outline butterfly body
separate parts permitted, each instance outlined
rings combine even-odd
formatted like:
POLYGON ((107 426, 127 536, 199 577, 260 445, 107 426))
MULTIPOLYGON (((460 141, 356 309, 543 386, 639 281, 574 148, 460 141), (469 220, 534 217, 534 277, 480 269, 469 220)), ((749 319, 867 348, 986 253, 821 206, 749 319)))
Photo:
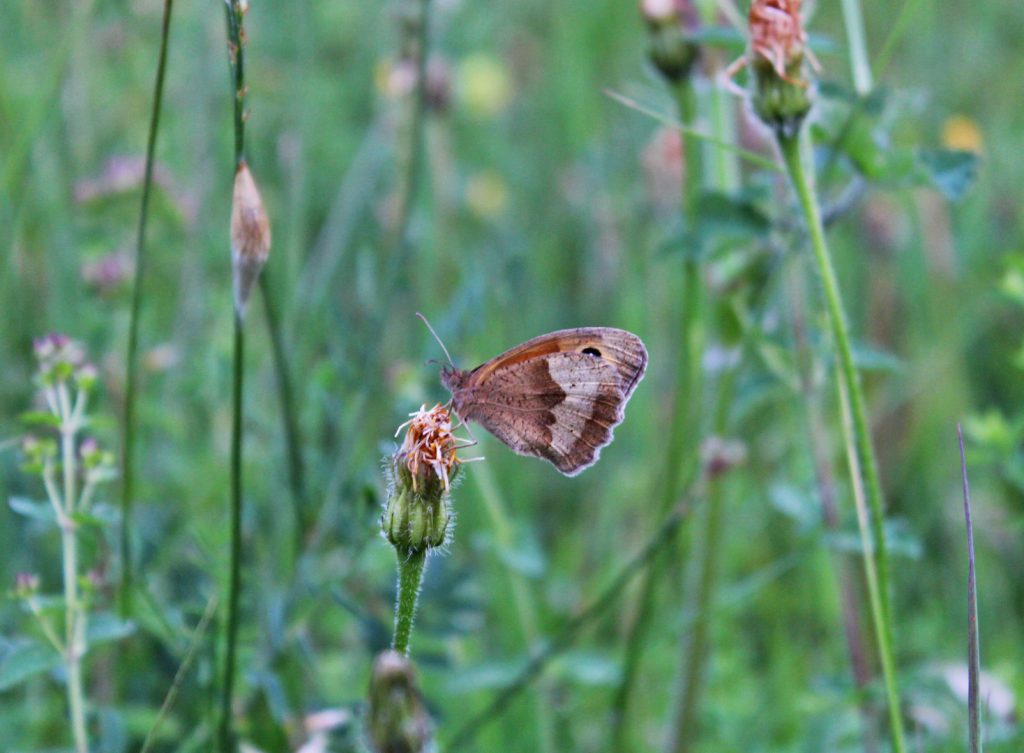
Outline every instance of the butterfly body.
POLYGON ((624 419, 624 407, 647 367, 647 352, 640 338, 628 332, 612 328, 596 327, 563 330, 536 337, 467 372, 453 367, 442 370, 441 383, 452 392, 452 407, 464 421, 476 421, 517 453, 546 459, 564 474, 574 476, 597 461, 601 449, 613 439, 613 428, 624 419))

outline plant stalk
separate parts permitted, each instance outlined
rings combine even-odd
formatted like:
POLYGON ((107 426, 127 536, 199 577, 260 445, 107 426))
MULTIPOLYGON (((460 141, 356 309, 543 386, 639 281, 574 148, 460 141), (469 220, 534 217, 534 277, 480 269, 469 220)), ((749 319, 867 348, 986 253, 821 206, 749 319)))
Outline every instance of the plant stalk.
POLYGON ((873 80, 867 48, 864 22, 860 0, 842 0, 841 4, 846 32, 854 87, 859 96, 866 96, 873 89, 873 80))
POLYGON ((968 630, 968 699, 969 749, 970 753, 982 753, 983 745, 981 730, 979 695, 980 673, 980 648, 978 620, 977 591, 974 540, 969 486, 962 429, 958 423, 957 428, 961 465, 964 513, 967 544, 968 566, 967 598, 968 606, 967 624, 968 630))
POLYGON ((404 559, 399 559, 398 567, 399 575, 392 649, 408 657, 411 637, 426 561, 426 549, 409 555, 404 559))
POLYGON ((306 507, 307 498, 305 483, 305 473, 293 386, 281 326, 273 295, 273 289, 269 279, 269 269, 264 268, 259 278, 267 327, 269 333, 276 376, 288 464, 288 476, 292 499, 295 530, 295 558, 300 555, 310 523, 306 507))
POLYGON ((891 621, 889 608, 888 561, 884 530, 884 507, 878 470, 868 426, 862 389, 853 358, 851 341, 838 283, 825 236, 819 205, 808 166, 805 130, 801 128, 795 136, 778 135, 778 144, 807 224, 815 260, 825 295, 831 332, 836 354, 840 403, 849 420, 844 422, 844 436, 858 510, 865 570, 873 621, 884 678, 891 726, 890 733, 895 753, 904 753, 905 746, 896 675, 893 658, 891 621))
POLYGON ((234 750, 232 715, 236 668, 236 657, 239 621, 239 608, 241 585, 242 491, 241 467, 243 446, 242 423, 244 376, 244 321, 236 311, 234 323, 233 410, 231 442, 230 487, 230 554, 226 638, 226 652, 222 685, 221 712, 218 737, 220 753, 229 753, 234 750))
MULTIPOLYGON (((688 252, 683 261, 682 305, 680 324, 681 342, 677 371, 679 386, 676 392, 673 413, 669 428, 669 439, 659 498, 659 515, 663 517, 668 514, 677 498, 677 491, 695 472, 700 432, 693 430, 697 423, 701 389, 701 360, 704 342, 701 293, 701 265, 694 254, 688 252)), ((661 582, 666 560, 658 557, 645 572, 641 583, 636 616, 627 635, 622 676, 613 699, 611 741, 613 749, 620 750, 626 746, 628 733, 628 717, 651 622, 656 585, 661 582)), ((692 231, 702 174, 699 144, 683 130, 684 177, 680 206, 685 231, 692 231)), ((697 103, 692 83, 687 79, 672 87, 680 122, 686 129, 693 128, 697 115, 697 103)))
POLYGON ((148 133, 140 213, 137 235, 134 278, 131 304, 126 362, 126 381, 124 411, 124 437, 122 449, 122 484, 120 536, 121 577, 119 593, 119 606, 123 617, 131 613, 131 591, 133 575, 130 538, 135 489, 135 442, 138 375, 139 323, 145 262, 145 239, 153 177, 156 143, 162 102, 173 0, 165 0, 164 6, 152 111, 148 133))
MULTIPOLYGON (((54 501, 59 509, 58 520, 61 530, 65 611, 65 660, 67 672, 67 690, 72 732, 76 753, 88 753, 88 738, 85 714, 85 701, 83 688, 82 663, 84 648, 85 611, 81 602, 78 587, 77 525, 74 520, 76 493, 76 479, 75 434, 77 430, 77 416, 73 415, 66 387, 60 383, 57 392, 57 406, 60 420, 61 460, 63 483, 62 500, 54 496, 54 501)), ((52 487, 51 495, 56 495, 56 489, 52 487)))

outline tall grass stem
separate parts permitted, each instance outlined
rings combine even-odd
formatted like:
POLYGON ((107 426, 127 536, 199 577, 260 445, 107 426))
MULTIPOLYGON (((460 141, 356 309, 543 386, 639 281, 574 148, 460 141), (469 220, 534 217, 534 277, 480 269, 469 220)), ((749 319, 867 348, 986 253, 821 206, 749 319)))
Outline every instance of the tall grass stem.
POLYGON ((298 418, 295 403, 293 386, 280 318, 276 306, 273 287, 270 282, 269 269, 265 268, 260 275, 259 283, 264 304, 265 318, 270 339, 276 377, 284 434, 288 468, 288 478, 292 499, 295 530, 295 558, 301 554, 306 534, 310 526, 309 514, 306 507, 308 502, 305 483, 305 473, 298 418))
POLYGON ((218 736, 220 753, 231 753, 234 749, 232 714, 235 682, 241 584, 242 492, 242 479, 241 474, 243 450, 242 420, 244 377, 244 319, 236 312, 234 322, 234 348, 230 477, 230 551, 225 658, 221 694, 221 712, 218 736))
MULTIPOLYGON (((677 491, 695 472, 700 433, 695 430, 701 398, 701 364, 704 336, 703 330, 701 265, 695 254, 689 251, 683 260, 682 305, 679 330, 681 335, 676 373, 678 381, 670 424, 665 464, 662 470, 658 512, 663 517, 668 514, 677 498, 677 491)), ((656 586, 662 579, 664 560, 659 558, 646 570, 641 584, 636 614, 626 637, 622 674, 612 703, 612 729, 609 738, 613 749, 622 750, 628 745, 628 720, 637 678, 650 630, 656 586)), ((683 141, 684 173, 679 207, 684 230, 692 233, 701 184, 702 170, 701 151, 697 140, 688 136, 697 119, 697 99, 692 83, 687 79, 672 85, 672 92, 681 126, 680 137, 683 141)))
POLYGON ((120 537, 121 578, 119 592, 119 604, 122 617, 131 614, 131 592, 133 577, 133 566, 131 552, 131 534, 135 489, 135 448, 138 375, 139 323, 146 256, 145 241, 154 168, 155 152, 163 94, 170 26, 174 0, 165 0, 161 28, 161 37, 147 144, 135 257, 135 268, 131 303, 126 361, 126 378, 124 410, 124 436, 122 448, 122 475, 120 537))
POLYGON ((854 87, 858 95, 862 97, 870 93, 874 86, 869 56, 867 48, 865 28, 861 0, 842 0, 841 4, 845 26, 854 87))
POLYGON ((975 550, 969 486, 962 429, 958 423, 957 429, 961 466, 964 511, 968 561, 967 603, 968 609, 968 680, 969 748, 970 753, 982 753, 983 744, 982 740, 979 701, 980 665, 980 647, 978 617, 975 550))
POLYGON ((831 332, 836 354, 840 404, 850 420, 844 422, 844 436, 858 511, 864 562, 877 644, 883 671, 891 726, 890 733, 895 753, 904 753, 905 746, 893 654, 891 620, 888 605, 889 593, 887 548, 884 533, 884 507, 878 470, 868 426, 862 389, 853 357, 852 345, 838 282, 825 236, 819 205, 810 171, 805 129, 799 129, 798 134, 778 136, 779 147, 806 222, 817 268, 825 296, 831 332))
MULTIPOLYGON (((516 543, 512 524, 510 523, 504 500, 499 490, 489 466, 485 463, 479 463, 473 470, 492 525, 498 547, 503 551, 513 551, 516 543)), ((542 638, 538 622, 537 610, 529 584, 524 575, 509 567, 507 573, 510 581, 517 617, 527 650, 532 658, 537 655, 542 638)), ((539 749, 545 753, 552 753, 555 749, 554 721, 547 687, 542 685, 535 694, 534 701, 539 749)))

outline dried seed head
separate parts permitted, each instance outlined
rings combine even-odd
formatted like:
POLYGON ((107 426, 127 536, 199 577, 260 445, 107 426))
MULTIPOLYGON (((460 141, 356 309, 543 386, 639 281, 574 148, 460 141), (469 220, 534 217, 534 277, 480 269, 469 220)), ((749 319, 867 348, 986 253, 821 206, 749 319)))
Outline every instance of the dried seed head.
POLYGON ((261 196, 247 164, 242 160, 236 172, 232 202, 231 226, 230 230, 233 272, 235 309, 239 317, 243 317, 252 287, 269 255, 271 240, 270 224, 261 196))
POLYGON ((388 650, 378 655, 374 663, 370 682, 368 712, 368 730, 372 749, 377 753, 425 753, 433 748, 433 725, 421 696, 413 666, 409 659, 396 651, 388 650))

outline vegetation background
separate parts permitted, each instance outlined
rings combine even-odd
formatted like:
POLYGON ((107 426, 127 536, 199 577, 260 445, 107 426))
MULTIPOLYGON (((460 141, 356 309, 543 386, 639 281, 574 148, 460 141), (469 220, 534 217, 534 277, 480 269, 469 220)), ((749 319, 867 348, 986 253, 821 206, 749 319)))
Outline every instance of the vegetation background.
MULTIPOLYGON (((423 692, 445 745, 565 624, 595 600, 662 523, 661 480, 674 427, 691 449, 715 433, 742 443, 745 460, 722 479, 713 539, 701 498, 654 568, 652 609, 621 749, 662 750, 673 726, 694 625, 707 628, 693 751, 885 750, 883 695, 867 639, 868 684, 857 688, 842 622, 841 572, 853 574, 854 603, 863 604, 857 535, 831 378, 828 334, 808 249, 784 177, 703 139, 680 145, 671 128, 606 93, 612 90, 674 120, 674 100, 647 60, 648 33, 635 3, 618 0, 488 3, 435 0, 430 7, 430 61, 420 174, 404 225, 401 191, 408 174, 410 72, 400 64, 409 10, 403 3, 253 0, 247 18, 248 156, 270 215, 275 243, 266 271, 280 319, 298 413, 306 496, 294 506, 272 351, 257 293, 248 322, 243 600, 238 717, 242 739, 259 750, 358 750, 372 657, 390 643, 395 561, 377 526, 386 489, 380 466, 408 412, 447 398, 437 380, 439 348, 412 313, 425 312, 461 367, 470 367, 531 336, 563 327, 610 324, 637 332, 649 346, 650 368, 601 463, 572 480, 481 435, 483 462, 467 467, 453 498, 458 523, 447 553, 429 561, 413 648, 423 692), (701 259, 703 384, 696 396, 679 392, 685 259, 701 259), (815 477, 815 449, 834 474, 840 525, 824 524, 815 477), (684 161, 704 191, 696 224, 681 225, 677 204, 684 161), (715 578, 699 600, 694 568, 710 560, 715 578), (810 344, 794 341, 793 316, 805 319, 810 344), (823 431, 808 431, 808 405, 823 431), (812 390, 800 388, 803 357, 812 390)), ((828 229, 855 337, 888 504, 894 633, 904 716, 913 751, 962 751, 966 737, 966 550, 955 424, 965 422, 973 494, 988 750, 1022 750, 1017 699, 1024 690, 1024 486, 1021 309, 1024 305, 1020 69, 1024 5, 1013 2, 862 1, 875 87, 866 101, 853 94, 845 21, 838 3, 812 3, 811 40, 822 66, 815 122, 823 202, 840 210, 828 229), (935 164, 937 149, 967 150, 981 163, 935 164), (854 107, 865 111, 846 132, 841 126, 854 107)), ((178 0, 173 15, 142 300, 137 502, 132 531, 139 597, 130 623, 116 623, 87 656, 86 684, 94 751, 135 750, 152 726, 212 594, 223 594, 227 564, 232 313, 228 227, 233 172, 231 106, 222 4, 178 0)), ((84 342, 102 377, 94 431, 110 449, 120 447, 132 263, 163 4, 157 0, 4 0, 0 27, 0 438, 21 437, 20 415, 34 404, 32 339, 55 330, 84 342)), ((467 746, 487 751, 611 750, 612 714, 643 590, 636 577, 467 746)), ((0 603, 0 750, 65 750, 69 745, 61 668, 44 661, 32 672, 13 661, 40 633, 16 596, 0 603)), ((777 159, 742 98, 723 90, 716 74, 744 51, 743 34, 724 18, 703 37, 697 130, 777 159)), ((207 750, 216 724, 218 630, 209 630, 153 745, 159 751, 207 750)), ((52 526, 0 507, 0 584, 36 572, 46 594, 60 591, 60 544, 52 526)), ((85 535, 85 565, 97 586, 91 609, 114 614, 119 567, 116 523, 85 535)), ((0 499, 44 498, 11 441, 0 454, 0 499)), ((105 487, 103 502, 116 511, 117 483, 105 487)))

